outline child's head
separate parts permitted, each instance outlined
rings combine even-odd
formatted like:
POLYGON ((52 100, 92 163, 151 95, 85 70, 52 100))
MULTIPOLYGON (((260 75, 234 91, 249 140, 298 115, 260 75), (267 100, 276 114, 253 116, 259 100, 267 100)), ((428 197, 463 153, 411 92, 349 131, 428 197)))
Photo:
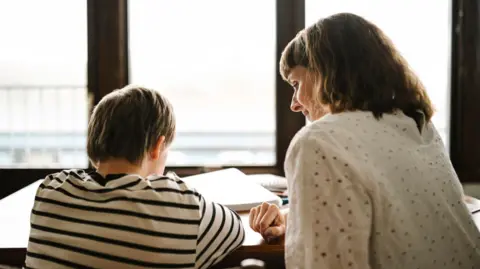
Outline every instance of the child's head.
POLYGON ((134 165, 141 167, 150 174, 163 174, 169 146, 174 139, 176 124, 172 106, 168 100, 159 93, 153 90, 141 87, 130 85, 112 92, 104 97, 94 109, 89 122, 88 128, 87 149, 89 158, 93 165, 97 167, 99 163, 115 160, 125 160, 134 165))

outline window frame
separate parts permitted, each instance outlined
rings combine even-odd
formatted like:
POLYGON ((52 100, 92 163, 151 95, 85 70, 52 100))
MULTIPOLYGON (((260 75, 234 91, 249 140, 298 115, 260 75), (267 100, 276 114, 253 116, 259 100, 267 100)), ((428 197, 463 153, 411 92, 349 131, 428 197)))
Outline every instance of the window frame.
MULTIPOLYGON (((480 182, 480 144, 478 140, 480 133, 479 117, 480 113, 480 46, 480 4, 476 1, 452 0, 452 20, 451 29, 452 33, 451 76, 450 157, 461 182, 480 182)), ((113 90, 128 84, 129 65, 128 48, 128 27, 127 0, 86 0, 88 19, 88 79, 89 111, 104 96, 113 90)), ((274 63, 276 71, 275 84, 276 100, 276 166, 247 166, 237 167, 246 173, 268 173, 284 175, 283 166, 287 149, 292 138, 305 124, 305 118, 299 113, 292 113, 289 108, 291 99, 291 90, 289 85, 283 81, 278 71, 278 64, 282 50, 287 44, 305 25, 305 0, 276 0, 276 62, 274 63)), ((0 190, 0 199, 13 192, 51 173, 61 170, 62 169, 0 169, 0 177, 5 183, 0 190)), ((182 177, 226 167, 167 167, 167 170, 174 171, 182 177)))
POLYGON ((452 0, 452 29, 451 81, 451 104, 450 127, 450 155, 452 163, 462 183, 479 183, 480 181, 480 105, 480 4, 478 1, 456 0, 452 0))

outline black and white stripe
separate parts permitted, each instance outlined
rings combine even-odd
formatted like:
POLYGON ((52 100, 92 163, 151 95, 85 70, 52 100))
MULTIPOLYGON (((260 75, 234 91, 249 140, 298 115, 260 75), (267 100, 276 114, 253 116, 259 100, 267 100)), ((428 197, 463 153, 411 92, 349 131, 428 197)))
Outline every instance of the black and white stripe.
POLYGON ((25 268, 120 268, 124 267, 135 268, 206 268, 218 262, 229 253, 241 245, 244 238, 244 231, 239 216, 225 207, 208 201, 178 178, 152 177, 145 179, 131 175, 125 175, 99 184, 86 172, 79 170, 67 170, 46 177, 38 189, 31 217, 31 230, 25 268))
POLYGON ((240 217, 235 213, 220 205, 211 202, 207 202, 202 198, 201 204, 202 210, 202 220, 200 226, 200 230, 198 242, 197 253, 196 268, 207 268, 219 261, 229 253, 238 247, 244 241, 244 232, 243 228, 235 223, 241 223, 240 217), (226 242, 230 242, 230 244, 226 246, 226 242))

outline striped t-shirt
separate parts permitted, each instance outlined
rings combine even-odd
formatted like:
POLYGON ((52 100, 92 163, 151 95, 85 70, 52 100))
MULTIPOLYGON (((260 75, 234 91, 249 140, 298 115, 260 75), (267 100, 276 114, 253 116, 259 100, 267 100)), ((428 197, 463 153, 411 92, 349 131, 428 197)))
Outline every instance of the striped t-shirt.
POLYGON ((241 245, 244 239, 244 230, 240 218, 236 213, 221 205, 207 201, 197 192, 189 187, 177 177, 153 176, 143 178, 137 175, 108 175, 104 178, 96 172, 88 172, 81 170, 68 170, 47 176, 37 191, 31 217, 31 227, 26 262, 27 268, 155 268, 206 268, 218 262, 228 254, 241 245))

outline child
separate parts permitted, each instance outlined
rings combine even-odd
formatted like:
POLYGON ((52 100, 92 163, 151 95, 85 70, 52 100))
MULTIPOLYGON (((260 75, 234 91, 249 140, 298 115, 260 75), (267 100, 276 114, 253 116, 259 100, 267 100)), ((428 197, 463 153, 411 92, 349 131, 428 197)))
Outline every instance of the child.
POLYGON ((168 268, 206 268, 216 263, 243 243, 244 230, 239 216, 224 206, 206 201, 203 196, 187 186, 177 177, 162 176, 168 151, 175 135, 175 118, 172 107, 168 100, 156 91, 140 87, 128 86, 104 97, 95 108, 89 122, 87 147, 89 157, 96 170, 90 172, 81 170, 67 170, 47 176, 37 192, 31 218, 31 229, 25 266, 29 268, 89 267, 102 268, 140 268, 145 267, 168 268))

